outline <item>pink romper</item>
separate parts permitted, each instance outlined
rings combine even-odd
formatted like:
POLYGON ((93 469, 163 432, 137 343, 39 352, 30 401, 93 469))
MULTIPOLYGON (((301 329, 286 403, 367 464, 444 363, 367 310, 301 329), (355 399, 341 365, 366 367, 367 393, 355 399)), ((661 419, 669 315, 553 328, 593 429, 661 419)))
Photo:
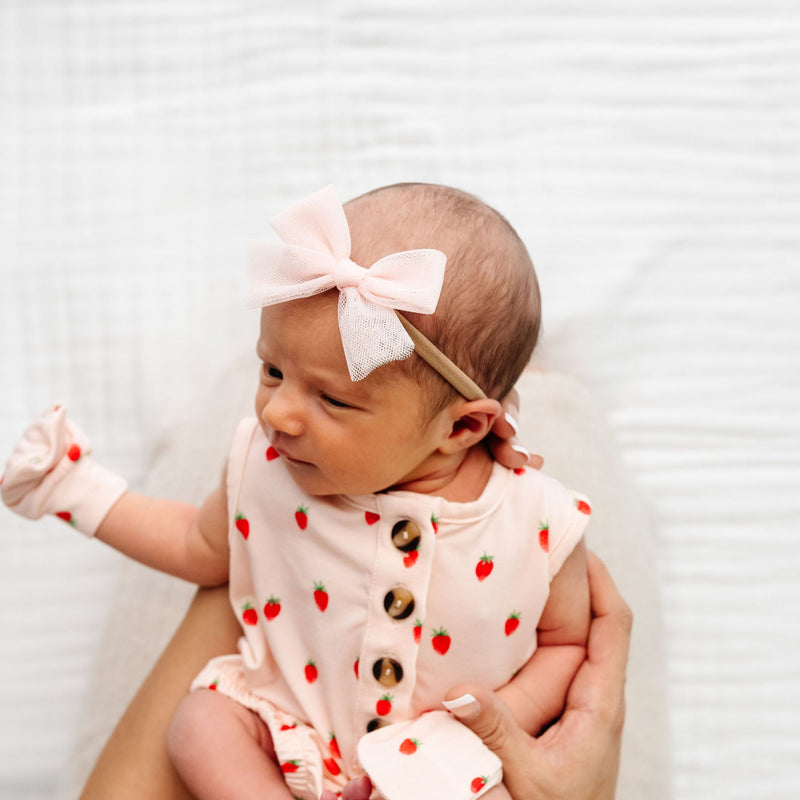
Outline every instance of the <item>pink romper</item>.
POLYGON ((238 654, 212 659, 193 683, 192 689, 214 687, 257 713, 267 722, 288 786, 297 797, 317 800, 323 788, 339 789, 348 780, 363 774, 355 752, 360 737, 372 729, 438 709, 447 690, 457 683, 476 682, 497 688, 506 683, 536 650, 536 626, 548 596, 549 584, 583 534, 590 514, 588 501, 537 470, 512 471, 496 464, 479 500, 457 504, 436 496, 400 491, 360 496, 311 497, 300 491, 254 418, 239 424, 228 464, 228 504, 230 524, 230 600, 244 631, 238 654))

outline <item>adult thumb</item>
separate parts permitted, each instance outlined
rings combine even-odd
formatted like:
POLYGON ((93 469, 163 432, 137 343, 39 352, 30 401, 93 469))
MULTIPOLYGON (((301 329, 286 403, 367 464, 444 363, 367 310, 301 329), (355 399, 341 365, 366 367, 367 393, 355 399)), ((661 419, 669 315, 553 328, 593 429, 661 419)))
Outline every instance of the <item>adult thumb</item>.
POLYGON ((531 758, 530 746, 532 739, 518 725, 507 706, 491 691, 481 686, 454 686, 445 696, 444 704, 451 714, 468 727, 500 758, 506 770, 510 767, 513 769, 526 768, 531 758))

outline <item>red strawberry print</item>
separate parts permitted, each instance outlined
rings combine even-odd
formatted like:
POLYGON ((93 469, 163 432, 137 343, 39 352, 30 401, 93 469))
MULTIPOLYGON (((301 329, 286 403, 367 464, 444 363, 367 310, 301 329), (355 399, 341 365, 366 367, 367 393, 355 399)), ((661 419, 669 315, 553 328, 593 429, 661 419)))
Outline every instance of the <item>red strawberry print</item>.
POLYGON ((309 660, 305 666, 304 670, 306 679, 309 684, 313 683, 317 680, 318 676, 318 670, 315 664, 312 660, 309 660))
POLYGON ((476 566, 475 571, 478 581, 483 581, 490 575, 493 569, 493 556, 489 556, 485 551, 483 555, 476 566))
POLYGON ((218 687, 219 681, 217 677, 207 688, 210 690, 216 691, 218 687))
POLYGON ((72 514, 68 511, 59 511, 61 512, 56 512, 55 516, 69 524, 75 528, 76 523, 72 517, 72 514))
POLYGON ((549 524, 547 520, 539 523, 539 543, 541 548, 545 553, 549 553, 549 524))
POLYGON ((451 638, 444 628, 434 629, 432 636, 432 645, 435 651, 441 655, 445 655, 449 649, 451 642, 451 638))
POLYGON ((328 606, 329 596, 323 584, 319 582, 314 582, 314 599, 317 606, 321 612, 324 612, 328 606))
POLYGON ((579 512, 587 515, 591 515, 591 508, 589 504, 583 500, 577 499, 576 498, 575 503, 576 507, 579 512))
POLYGON ((267 621, 273 620, 279 615, 281 608, 280 600, 271 595, 263 608, 264 615, 267 621))
POLYGON ((519 626, 520 622, 520 613, 515 611, 510 614, 508 618, 505 622, 505 635, 509 636, 516 631, 519 626))
POLYGON ((410 738, 406 738, 401 743, 399 747, 399 751, 401 754, 410 755, 415 753, 421 744, 419 740, 410 738))
POLYGON ((82 454, 80 448, 77 444, 73 444, 67 451, 67 456, 71 461, 75 462, 79 460, 82 454))
POLYGON ((525 467, 519 467, 513 469, 514 474, 519 475, 521 475, 525 473, 526 469, 525 467))
POLYGON ((297 727, 297 723, 292 723, 294 724, 282 724, 280 727, 280 731, 292 730, 296 728, 297 727))
POLYGON ((293 759, 285 762, 281 764, 281 769, 284 774, 288 774, 296 772, 299 768, 301 761, 297 759, 293 759))
POLYGON ((360 657, 357 657, 354 663, 353 669, 354 669, 355 676, 358 680, 359 676, 359 673, 360 657))
POLYGON ((403 563, 406 568, 413 566, 417 562, 419 555, 419 551, 417 547, 406 554, 403 559, 403 563))
POLYGON ((413 629, 414 641, 419 645, 421 638, 422 627, 423 623, 417 618, 415 621, 413 629))
POLYGON ((257 624, 257 612, 249 601, 242 606, 242 619, 245 624, 252 626, 257 624))
POLYGON ((383 694, 376 704, 376 713, 380 716, 385 716, 391 713, 393 696, 390 694, 383 694))
POLYGON ((297 524, 301 530, 305 530, 307 526, 308 522, 308 507, 301 505, 297 509, 295 513, 295 519, 297 524))
POLYGON ((439 518, 434 514, 432 514, 430 519, 434 534, 438 534, 439 518))
POLYGON ((486 776, 480 776, 473 779, 471 783, 471 793, 476 794, 481 791, 486 784, 487 780, 486 776))
POLYGON ((336 776, 340 774, 341 770, 336 762, 333 758, 329 758, 323 760, 324 765, 328 771, 331 775, 336 776))
POLYGON ((337 758, 341 758, 341 754, 336 737, 334 733, 329 733, 329 747, 331 752, 333 756, 337 758))
POLYGON ((380 520, 380 515, 374 512, 367 511, 365 513, 365 520, 368 525, 372 525, 380 520))
POLYGON ((266 460, 271 461, 276 459, 280 456, 278 452, 273 446, 269 446, 266 452, 266 460))
POLYGON ((247 540, 249 536, 250 530, 249 522, 245 516, 241 512, 237 512, 235 516, 235 525, 237 529, 242 535, 245 540, 247 540))

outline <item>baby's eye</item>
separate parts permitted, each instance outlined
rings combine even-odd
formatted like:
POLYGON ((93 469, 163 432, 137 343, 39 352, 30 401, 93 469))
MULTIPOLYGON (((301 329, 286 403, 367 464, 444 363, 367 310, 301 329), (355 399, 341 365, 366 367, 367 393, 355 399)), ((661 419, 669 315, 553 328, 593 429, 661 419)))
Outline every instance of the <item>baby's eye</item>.
POLYGON ((281 371, 275 367, 267 363, 263 363, 261 369, 264 376, 274 380, 282 380, 283 376, 281 371))
POLYGON ((323 395, 323 399, 330 405, 337 408, 351 408, 351 406, 345 403, 327 395, 323 395))

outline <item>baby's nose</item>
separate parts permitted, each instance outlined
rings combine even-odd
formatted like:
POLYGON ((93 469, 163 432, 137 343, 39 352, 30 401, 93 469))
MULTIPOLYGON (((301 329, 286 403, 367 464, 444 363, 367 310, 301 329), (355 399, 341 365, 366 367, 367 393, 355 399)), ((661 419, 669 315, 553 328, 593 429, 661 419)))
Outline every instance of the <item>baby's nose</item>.
POLYGON ((290 397, 279 388, 265 405, 262 411, 262 419, 272 430, 292 436, 299 436, 303 433, 305 428, 302 417, 302 411, 298 399, 290 397))

